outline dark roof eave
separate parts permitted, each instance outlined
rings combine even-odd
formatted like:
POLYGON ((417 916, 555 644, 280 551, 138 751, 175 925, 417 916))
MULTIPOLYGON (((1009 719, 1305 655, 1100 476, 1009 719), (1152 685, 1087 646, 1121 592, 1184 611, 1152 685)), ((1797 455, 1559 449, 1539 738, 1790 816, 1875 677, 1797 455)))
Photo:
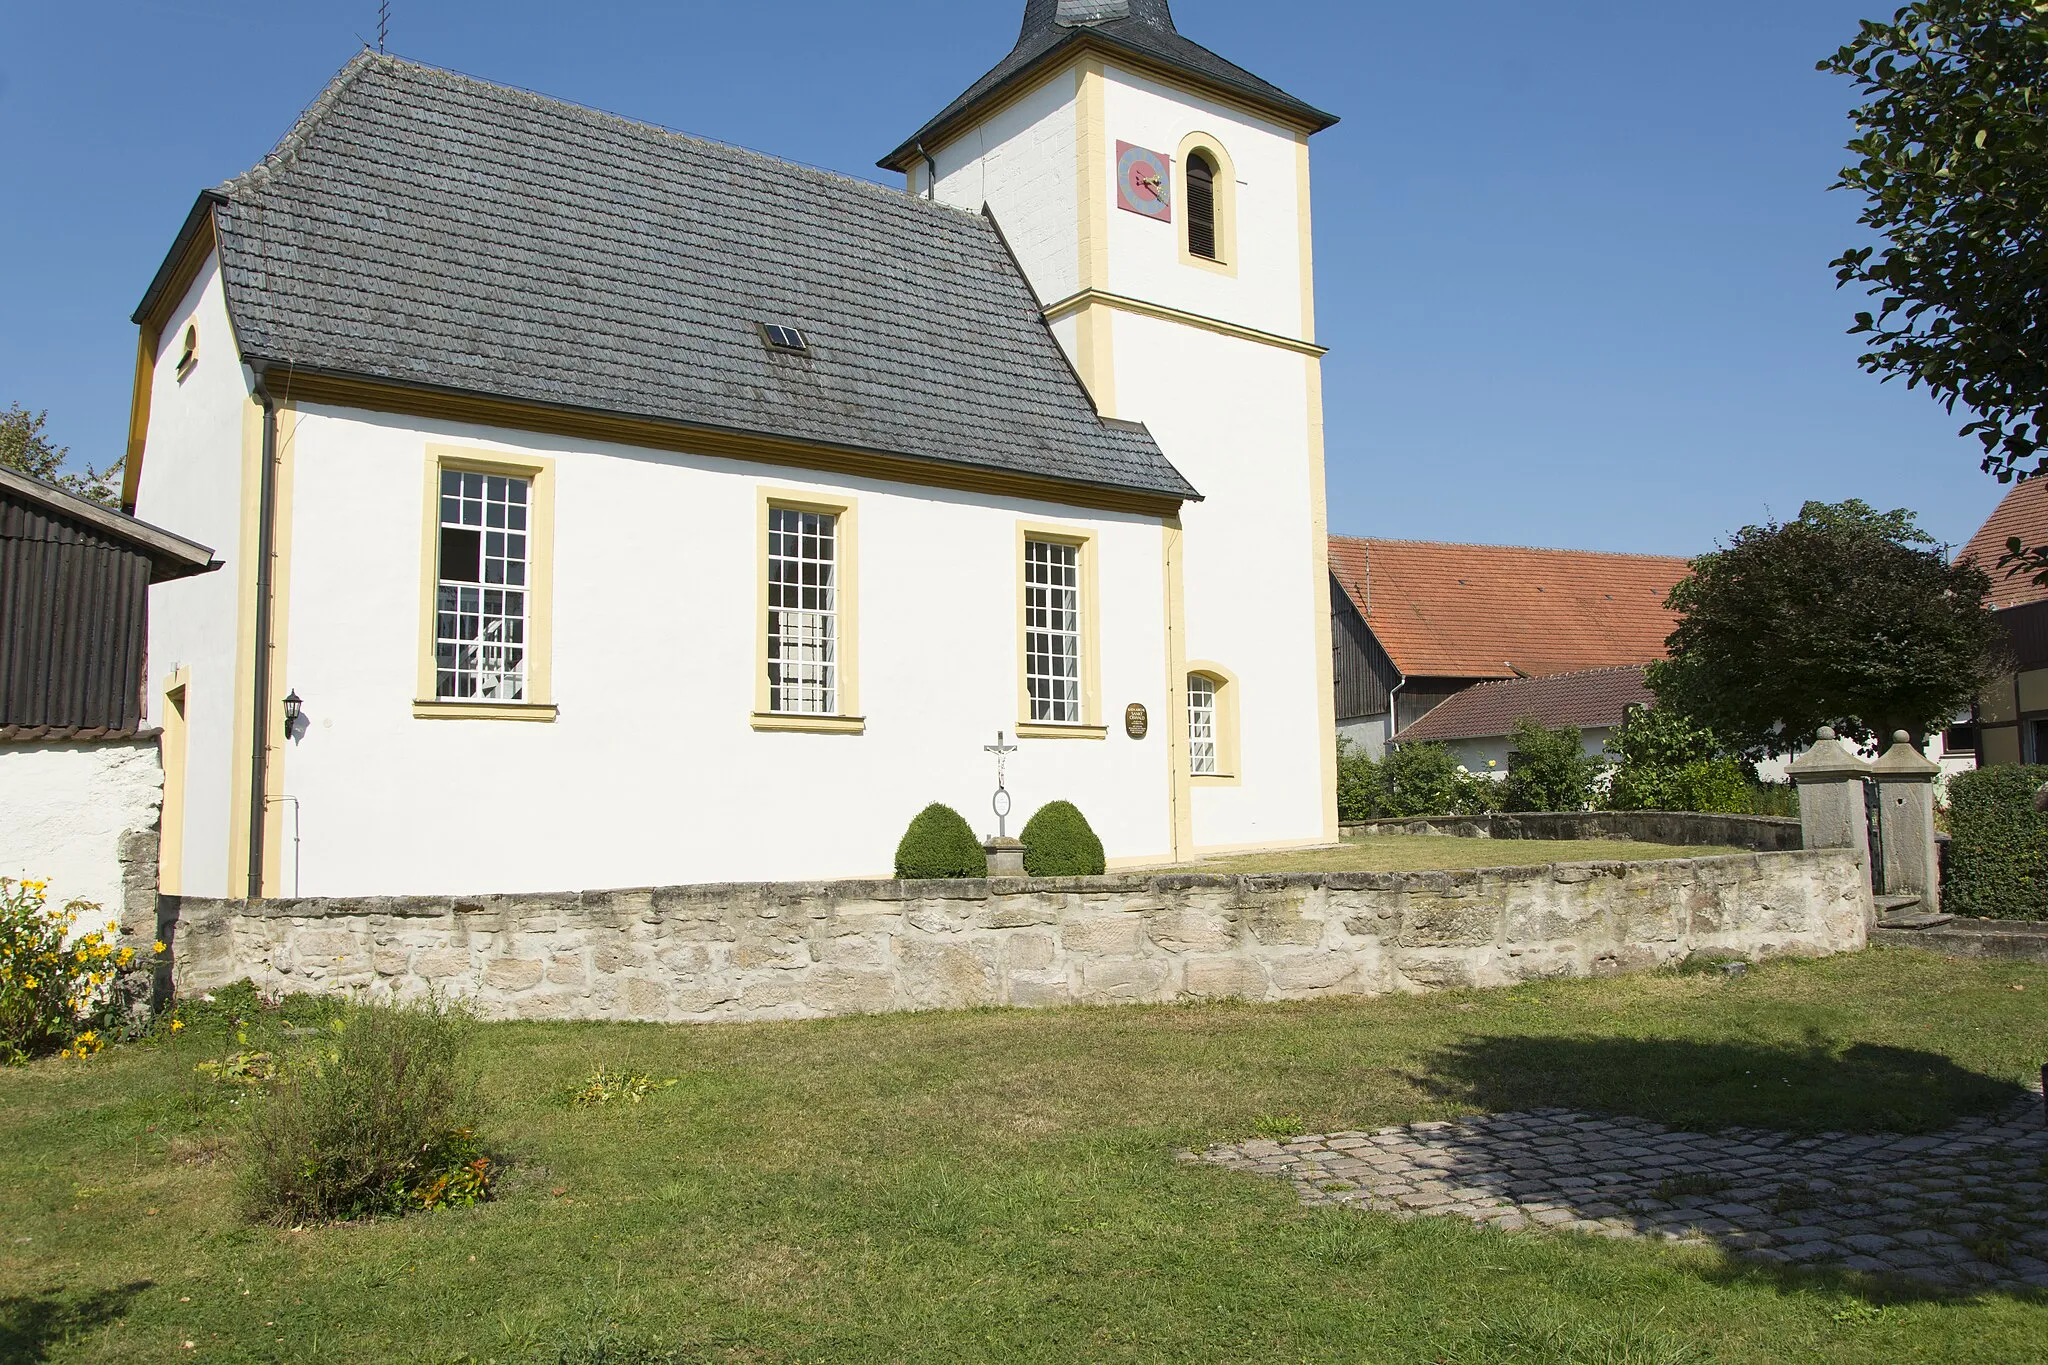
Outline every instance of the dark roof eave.
POLYGON ((1199 87, 1218 91, 1282 116, 1288 122, 1304 125, 1310 133, 1318 133, 1340 122, 1339 117, 1299 100, 1277 101, 1262 92, 1207 73, 1190 70, 1138 45, 1120 39, 1117 35, 1091 28, 1076 28, 1040 55, 989 88, 971 102, 950 113, 942 112, 875 164, 881 169, 903 172, 920 156, 919 146, 965 122, 972 110, 1022 83, 1033 79, 1077 50, 1095 46, 1155 68, 1167 67, 1199 87))
POLYGON ((1183 479, 1181 491, 1062 478, 1050 475, 849 444, 820 441, 763 429, 732 427, 643 413, 616 412, 545 400, 430 383, 361 371, 308 366, 285 359, 244 353, 243 360, 270 386, 281 402, 289 398, 292 375, 304 375, 373 384, 425 394, 497 402, 569 415, 643 422, 685 434, 696 432, 711 436, 765 438, 853 456, 881 457, 967 473, 1006 474, 1036 482, 1176 504, 1203 501, 1203 496, 1183 479))
POLYGON ((163 294, 177 274, 180 263, 215 208, 228 202, 228 196, 215 188, 200 192, 172 244, 131 317, 131 322, 140 325, 145 323, 161 304, 163 294))
POLYGON ((211 549, 162 528, 14 470, 0 467, 0 488, 37 503, 60 516, 89 526, 100 533, 129 545, 152 561, 151 583, 203 574, 223 567, 215 558, 211 549))

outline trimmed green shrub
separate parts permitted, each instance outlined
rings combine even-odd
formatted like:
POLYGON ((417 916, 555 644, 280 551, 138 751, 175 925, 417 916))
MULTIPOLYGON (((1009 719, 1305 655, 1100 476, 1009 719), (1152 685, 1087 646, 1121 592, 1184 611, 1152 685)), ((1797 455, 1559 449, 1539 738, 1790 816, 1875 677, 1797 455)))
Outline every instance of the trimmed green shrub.
POLYGON ((964 817, 948 806, 934 802, 923 809, 911 821, 895 853, 895 875, 902 879, 980 878, 987 875, 987 855, 964 817))
POLYGON ((1596 781, 1606 764, 1602 758, 1585 753, 1581 729, 1568 725, 1552 729, 1527 716, 1515 722, 1511 736, 1509 771, 1501 793, 1503 807, 1510 811, 1581 811, 1591 806, 1596 781))
POLYGON ((2048 816, 2033 810, 2033 793, 2048 777, 2048 767, 2000 765, 1957 774, 1948 784, 1950 842, 1942 908, 1952 913, 1972 917, 2048 920, 2048 816))
POLYGON ((1381 794, 1377 814, 1386 817, 1483 814, 1500 808, 1500 784, 1491 778, 1466 771, 1449 748, 1438 742, 1407 743, 1392 747, 1377 766, 1381 794))
POLYGON ((358 1007, 339 1015, 322 1041, 287 1064, 274 1092, 255 1105, 242 1141, 242 1195, 249 1215, 284 1227, 475 1202, 489 1197, 499 1169, 481 1148, 472 1126, 481 1107, 477 1078, 469 1059, 470 1019, 459 1011, 432 1004, 419 1008, 358 1007))
POLYGON ((1021 837, 1025 846, 1024 861, 1026 872, 1033 877, 1097 876, 1105 872, 1105 854, 1103 845, 1079 809, 1069 802, 1058 800, 1041 807, 1025 825, 1021 837))

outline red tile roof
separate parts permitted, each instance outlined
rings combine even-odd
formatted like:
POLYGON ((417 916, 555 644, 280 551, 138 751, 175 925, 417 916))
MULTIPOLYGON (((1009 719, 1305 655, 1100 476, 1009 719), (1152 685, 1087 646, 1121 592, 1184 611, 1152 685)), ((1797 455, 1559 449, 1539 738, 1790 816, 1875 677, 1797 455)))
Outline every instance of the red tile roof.
POLYGON ((1654 699, 1644 682, 1645 666, 1635 665, 1478 684, 1454 695, 1397 734, 1396 742, 1485 738, 1509 735, 1516 721, 1531 716, 1550 728, 1571 724, 1582 729, 1619 726, 1630 704, 1654 705, 1654 699))
POLYGON ((1520 672, 1535 675, 1649 662, 1664 656, 1664 642, 1678 619, 1662 605, 1672 586, 1688 573, 1688 561, 1676 557, 1331 536, 1330 569, 1398 668, 1405 676, 1510 677, 1520 672))
POLYGON ((2028 547, 2048 544, 2048 478, 2033 478, 2015 485, 1959 554, 1958 559, 1974 559, 1992 579, 1991 607, 2001 609, 2048 599, 2048 587, 2035 586, 2026 575, 2009 578, 1996 566, 2010 537, 2019 536, 2028 547))
POLYGON ((83 741, 153 739, 160 737, 161 729, 150 727, 128 729, 96 727, 11 725, 0 726, 0 743, 46 743, 83 741))

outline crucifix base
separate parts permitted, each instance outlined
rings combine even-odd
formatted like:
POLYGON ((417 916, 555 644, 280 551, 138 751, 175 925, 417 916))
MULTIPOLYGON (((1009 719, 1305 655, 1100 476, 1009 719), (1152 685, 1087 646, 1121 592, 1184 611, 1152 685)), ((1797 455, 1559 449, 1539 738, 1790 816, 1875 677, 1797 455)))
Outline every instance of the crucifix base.
POLYGON ((1025 845, 1015 838, 999 837, 990 840, 983 845, 987 858, 987 875, 991 877, 1022 877, 1027 875, 1024 865, 1025 845))

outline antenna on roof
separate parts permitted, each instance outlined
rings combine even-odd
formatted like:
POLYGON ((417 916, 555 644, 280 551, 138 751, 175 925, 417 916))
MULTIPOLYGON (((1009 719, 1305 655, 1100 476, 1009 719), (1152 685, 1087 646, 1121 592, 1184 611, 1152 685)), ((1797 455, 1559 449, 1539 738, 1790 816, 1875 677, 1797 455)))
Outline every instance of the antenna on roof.
POLYGON ((388 35, 388 28, 390 4, 388 0, 379 0, 378 11, 377 42, 377 49, 380 54, 385 52, 388 35))

